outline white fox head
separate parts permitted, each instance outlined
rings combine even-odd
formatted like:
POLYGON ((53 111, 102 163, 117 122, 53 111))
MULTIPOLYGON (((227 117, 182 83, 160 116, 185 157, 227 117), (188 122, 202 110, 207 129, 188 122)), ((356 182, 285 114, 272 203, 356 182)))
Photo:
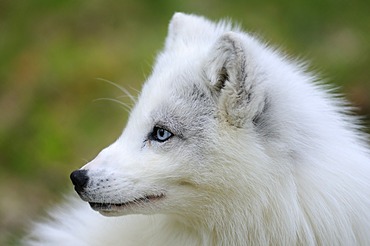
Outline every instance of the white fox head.
POLYGON ((80 170, 72 173, 71 177, 81 198, 89 203, 93 208, 106 215, 120 215, 132 213, 167 213, 191 216, 203 213, 214 203, 220 203, 218 207, 223 210, 223 204, 242 191, 247 196, 260 196, 253 193, 253 186, 257 185, 262 186, 268 183, 268 173, 272 173, 268 166, 263 165, 267 160, 257 133, 259 128, 266 127, 264 115, 268 109, 268 103, 264 80, 268 79, 261 60, 256 54, 267 51, 252 38, 234 29, 228 23, 222 22, 216 24, 200 17, 176 13, 171 22, 164 50, 158 57, 152 74, 145 84, 137 104, 133 110, 126 127, 121 137, 80 170), (260 176, 253 169, 259 165, 258 171, 265 174, 260 176))

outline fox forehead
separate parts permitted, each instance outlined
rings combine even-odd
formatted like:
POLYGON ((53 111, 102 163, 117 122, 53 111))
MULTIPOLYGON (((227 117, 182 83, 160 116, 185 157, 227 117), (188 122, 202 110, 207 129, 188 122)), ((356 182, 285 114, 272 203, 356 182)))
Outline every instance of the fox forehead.
POLYGON ((148 121, 149 127, 153 127, 155 125, 166 128, 175 134, 179 135, 186 136, 191 132, 197 129, 201 129, 205 123, 214 118, 211 116, 215 114, 216 104, 212 97, 211 91, 205 86, 203 81, 194 80, 194 78, 183 78, 173 79, 168 87, 154 86, 146 87, 147 91, 142 94, 137 105, 141 113, 146 115, 144 120, 148 121), (186 82, 179 81, 177 80, 185 80, 186 82))

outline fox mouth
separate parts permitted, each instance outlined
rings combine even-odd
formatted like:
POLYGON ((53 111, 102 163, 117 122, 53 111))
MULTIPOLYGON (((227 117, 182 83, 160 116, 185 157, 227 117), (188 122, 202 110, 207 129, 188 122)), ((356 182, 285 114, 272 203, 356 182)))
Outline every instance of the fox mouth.
POLYGON ((100 203, 96 202, 89 202, 89 204, 93 210, 95 210, 99 212, 108 212, 113 211, 120 210, 127 207, 142 205, 154 202, 163 198, 164 198, 164 194, 159 194, 161 195, 148 195, 125 202, 121 203, 112 203, 104 202, 100 203))

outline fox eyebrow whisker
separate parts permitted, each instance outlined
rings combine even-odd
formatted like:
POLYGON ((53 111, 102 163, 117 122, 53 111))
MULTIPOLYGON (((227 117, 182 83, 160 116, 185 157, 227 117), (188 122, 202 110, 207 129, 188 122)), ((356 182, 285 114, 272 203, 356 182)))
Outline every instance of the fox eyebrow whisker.
POLYGON ((101 78, 97 78, 97 80, 105 82, 114 86, 117 88, 127 96, 134 104, 137 103, 137 98, 130 93, 127 89, 112 81, 105 79, 101 78))
POLYGON ((110 101, 116 103, 118 103, 127 113, 131 113, 129 112, 131 111, 133 106, 121 101, 117 99, 111 98, 98 98, 93 100, 94 102, 103 101, 110 101))

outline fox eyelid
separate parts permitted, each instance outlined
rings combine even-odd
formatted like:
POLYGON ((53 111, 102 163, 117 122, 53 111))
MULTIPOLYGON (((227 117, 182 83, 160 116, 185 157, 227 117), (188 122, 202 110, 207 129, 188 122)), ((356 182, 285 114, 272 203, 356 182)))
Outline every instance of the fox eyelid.
POLYGON ((174 136, 174 134, 168 130, 164 128, 157 126, 155 126, 152 131, 149 135, 149 139, 155 141, 160 142, 164 142, 168 140, 169 139, 174 136))

